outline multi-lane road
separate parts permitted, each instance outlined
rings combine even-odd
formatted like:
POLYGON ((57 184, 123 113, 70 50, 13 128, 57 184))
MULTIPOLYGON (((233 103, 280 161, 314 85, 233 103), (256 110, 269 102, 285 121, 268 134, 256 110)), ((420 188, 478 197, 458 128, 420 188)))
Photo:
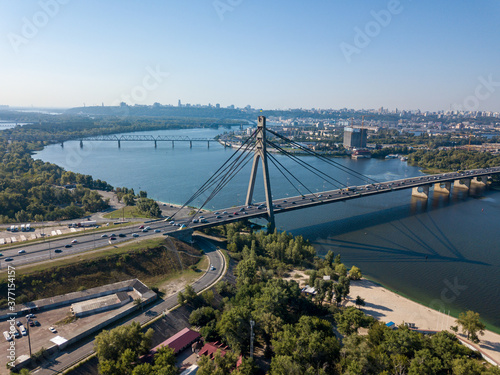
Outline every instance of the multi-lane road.
MULTIPOLYGON (((267 216, 267 206, 263 203, 246 206, 242 205, 194 216, 165 221, 164 220, 142 225, 137 224, 133 226, 111 228, 106 233, 90 231, 92 233, 57 239, 48 239, 43 243, 27 244, 20 248, 18 244, 15 248, 2 250, 3 255, 0 261, 0 269, 5 268, 8 263, 17 265, 48 260, 52 258, 90 250, 107 245, 162 234, 167 235, 182 229, 201 229, 209 227, 238 221, 244 218, 258 218, 267 216), (115 234, 114 239, 110 239, 112 234, 115 234)), ((488 168, 416 177, 364 185, 315 193, 306 195, 274 200, 273 209, 275 214, 351 199, 363 197, 438 183, 442 183, 461 179, 485 176, 500 173, 500 167, 488 168)))

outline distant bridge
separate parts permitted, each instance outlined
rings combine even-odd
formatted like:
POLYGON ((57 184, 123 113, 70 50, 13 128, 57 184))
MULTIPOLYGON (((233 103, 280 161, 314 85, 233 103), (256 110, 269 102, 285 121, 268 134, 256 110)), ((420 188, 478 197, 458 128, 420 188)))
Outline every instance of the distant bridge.
MULTIPOLYGON (((80 147, 83 147, 84 141, 93 142, 106 142, 108 141, 117 142, 119 148, 121 146, 121 142, 153 142, 155 149, 157 146, 157 142, 172 142, 172 148, 175 142, 189 142, 191 148, 193 142, 206 142, 208 147, 210 147, 210 142, 217 142, 217 140, 213 138, 192 138, 185 136, 166 136, 160 135, 156 136, 150 135, 132 135, 107 135, 93 136, 85 138, 80 140, 80 147)), ((63 143, 60 144, 63 146, 63 143)))

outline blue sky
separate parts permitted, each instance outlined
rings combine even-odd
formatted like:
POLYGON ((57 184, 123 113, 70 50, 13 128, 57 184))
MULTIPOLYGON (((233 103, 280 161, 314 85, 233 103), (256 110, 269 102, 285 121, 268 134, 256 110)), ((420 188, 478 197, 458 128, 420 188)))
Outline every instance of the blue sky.
POLYGON ((436 110, 458 108, 500 111, 500 16, 500 4, 497 0, 465 1, 392 0, 388 1, 332 0, 299 1, 227 0, 128 1, 58 0, 22 1, 0 0, 0 104, 15 106, 37 106, 70 107, 86 105, 113 105, 123 100, 130 104, 176 104, 179 99, 184 103, 235 105, 269 109, 304 108, 375 108, 436 110))

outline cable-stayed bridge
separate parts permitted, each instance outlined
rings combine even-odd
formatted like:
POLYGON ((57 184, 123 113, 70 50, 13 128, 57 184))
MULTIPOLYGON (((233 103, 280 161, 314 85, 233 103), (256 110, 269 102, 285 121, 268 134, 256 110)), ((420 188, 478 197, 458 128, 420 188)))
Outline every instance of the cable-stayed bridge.
MULTIPOLYGON (((195 230, 252 218, 266 218, 273 229, 275 224, 274 219, 275 214, 342 201, 392 192, 397 190, 410 189, 413 196, 425 199, 429 196, 430 189, 443 194, 451 194, 452 188, 468 190, 472 184, 485 185, 491 175, 500 173, 500 167, 496 167, 438 174, 430 176, 412 177, 393 181, 379 182, 308 148, 273 131, 266 128, 266 118, 260 115, 257 129, 231 156, 187 201, 182 207, 190 205, 194 201, 201 198, 205 200, 196 214, 175 223, 188 232, 195 230), (246 204, 199 215, 199 212, 252 160, 252 167, 245 203, 246 204), (298 178, 292 169, 279 161, 268 148, 288 157, 299 166, 332 187, 321 192, 312 192, 317 190, 298 178), (269 161, 281 173, 284 178, 297 192, 296 196, 279 199, 272 199, 269 169, 269 161), (292 152, 290 148, 299 149, 303 154, 316 157, 329 166, 347 175, 352 179, 359 181, 358 184, 348 186, 340 180, 312 165, 292 152), (265 197, 265 201, 254 205, 253 198, 259 163, 262 169, 265 197)), ((175 215, 171 218, 175 221, 175 215)))

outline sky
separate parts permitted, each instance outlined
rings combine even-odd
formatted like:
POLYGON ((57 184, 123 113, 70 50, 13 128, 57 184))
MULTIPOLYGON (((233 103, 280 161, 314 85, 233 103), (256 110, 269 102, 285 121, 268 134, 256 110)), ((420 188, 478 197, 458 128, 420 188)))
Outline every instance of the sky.
POLYGON ((496 0, 471 1, 441 0, 315 0, 310 2, 293 0, 152 0, 148 1, 116 0, 53 0, 25 1, 0 0, 0 105, 47 107, 71 107, 98 105, 115 105, 123 101, 130 105, 159 103, 177 105, 179 99, 183 103, 232 105, 268 109, 309 108, 343 108, 364 109, 381 108, 432 111, 454 109, 500 111, 500 2, 496 0))

